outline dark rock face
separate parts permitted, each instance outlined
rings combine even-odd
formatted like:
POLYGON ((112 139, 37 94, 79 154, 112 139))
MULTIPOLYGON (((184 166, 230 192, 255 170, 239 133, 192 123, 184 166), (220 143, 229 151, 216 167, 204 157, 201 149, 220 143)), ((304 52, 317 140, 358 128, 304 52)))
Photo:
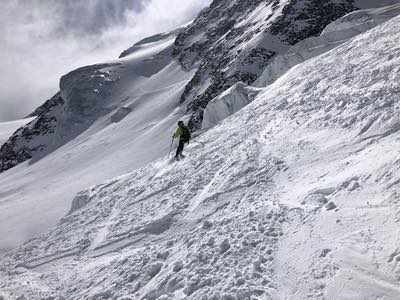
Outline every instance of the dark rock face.
POLYGON ((26 117, 26 118, 37 117, 41 116, 45 114, 51 110, 52 108, 58 104, 61 104, 61 100, 63 102, 60 96, 60 95, 59 91, 57 94, 37 108, 31 113, 27 116, 26 117))
POLYGON ((214 0, 210 7, 202 12, 195 21, 179 34, 176 40, 174 54, 186 70, 197 66, 198 70, 191 82, 187 85, 180 101, 187 104, 187 110, 192 113, 190 124, 191 129, 198 129, 201 125, 203 111, 209 102, 216 96, 240 80, 249 85, 254 82, 268 63, 285 45, 290 46, 306 38, 320 34, 325 27, 334 20, 356 9, 352 0, 329 0, 325 1, 313 0, 292 0, 285 2, 277 0, 240 0, 230 1, 214 0))
POLYGON ((56 95, 46 102, 31 115, 38 117, 25 126, 18 129, 0 149, 0 172, 6 171, 20 163, 32 158, 34 153, 42 151, 46 148, 46 144, 40 142, 41 138, 54 133, 55 131, 57 120, 56 116, 62 108, 65 102, 61 97, 60 93, 57 93, 56 95))
POLYGON ((70 117, 86 119, 96 115, 103 107, 101 102, 108 98, 111 94, 111 89, 115 81, 119 80, 118 75, 116 77, 110 70, 119 64, 98 64, 77 69, 63 76, 60 81, 61 96, 66 100, 66 112, 70 117))
POLYGON ((311 0, 306 1, 296 0, 292 0, 283 10, 283 14, 272 25, 270 29, 272 34, 281 36, 284 41, 292 45, 309 37, 319 35, 328 24, 350 12, 356 9, 353 0, 327 1, 311 0))

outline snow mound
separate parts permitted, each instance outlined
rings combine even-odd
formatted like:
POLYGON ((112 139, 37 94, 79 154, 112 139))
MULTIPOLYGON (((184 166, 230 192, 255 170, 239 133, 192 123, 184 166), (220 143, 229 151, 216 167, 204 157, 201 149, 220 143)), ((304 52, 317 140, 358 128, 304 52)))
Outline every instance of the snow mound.
POLYGON ((398 244, 400 160, 398 152, 400 137, 399 115, 400 71, 400 18, 397 17, 329 52, 298 65, 260 93, 252 103, 199 137, 188 146, 186 159, 172 164, 160 160, 125 176, 82 192, 76 208, 49 232, 30 241, 18 249, 9 253, 1 262, 1 292, 5 297, 16 298, 23 295, 29 299, 56 297, 99 299, 131 297, 137 299, 397 299, 400 292, 398 278, 400 273, 398 244))
POLYGON ((253 87, 248 86, 243 83, 237 83, 226 91, 214 99, 210 102, 208 104, 205 110, 202 125, 202 129, 207 129, 212 127, 216 125, 221 121, 240 110, 242 108, 252 102, 257 95, 261 90, 253 87))

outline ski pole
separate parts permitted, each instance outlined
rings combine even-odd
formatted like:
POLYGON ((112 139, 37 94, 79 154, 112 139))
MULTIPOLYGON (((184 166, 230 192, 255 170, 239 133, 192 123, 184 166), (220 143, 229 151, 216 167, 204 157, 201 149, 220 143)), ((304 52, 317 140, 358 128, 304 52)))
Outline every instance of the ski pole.
POLYGON ((168 156, 169 158, 171 153, 174 140, 174 138, 172 138, 172 140, 169 151, 168 156))

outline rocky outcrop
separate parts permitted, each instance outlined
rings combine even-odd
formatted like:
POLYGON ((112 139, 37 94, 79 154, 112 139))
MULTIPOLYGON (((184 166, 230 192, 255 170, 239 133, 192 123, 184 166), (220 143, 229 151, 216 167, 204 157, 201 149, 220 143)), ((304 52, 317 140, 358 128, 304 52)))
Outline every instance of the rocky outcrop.
POLYGON ((60 83, 60 91, 53 97, 33 112, 30 116, 37 116, 34 120, 17 130, 0 149, 0 172, 5 171, 21 163, 30 159, 37 160, 56 149, 75 137, 86 129, 100 116, 108 112, 106 105, 112 83, 119 79, 113 75, 112 67, 118 67, 118 64, 102 64, 80 68, 62 77, 60 83))
POLYGON ((35 153, 43 152, 47 147, 48 144, 47 137, 55 133, 57 121, 57 117, 60 113, 65 102, 59 92, 56 95, 46 102, 32 114, 37 116, 35 119, 23 127, 19 128, 0 149, 0 172, 10 169, 20 163, 32 158, 35 153))

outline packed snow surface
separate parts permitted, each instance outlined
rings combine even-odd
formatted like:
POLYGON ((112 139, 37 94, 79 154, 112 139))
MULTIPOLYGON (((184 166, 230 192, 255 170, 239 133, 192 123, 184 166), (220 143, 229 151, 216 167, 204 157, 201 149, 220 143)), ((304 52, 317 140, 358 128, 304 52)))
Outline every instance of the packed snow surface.
POLYGON ((398 185, 400 181, 400 110, 400 17, 396 18, 345 43, 331 51, 296 66, 271 85, 263 89, 253 102, 191 142, 182 161, 172 163, 165 157, 133 172, 77 194, 68 214, 49 232, 37 237, 5 256, 1 263, 0 293, 6 298, 44 299, 48 297, 75 299, 391 299, 399 299, 400 257, 398 228, 400 212, 398 185))

